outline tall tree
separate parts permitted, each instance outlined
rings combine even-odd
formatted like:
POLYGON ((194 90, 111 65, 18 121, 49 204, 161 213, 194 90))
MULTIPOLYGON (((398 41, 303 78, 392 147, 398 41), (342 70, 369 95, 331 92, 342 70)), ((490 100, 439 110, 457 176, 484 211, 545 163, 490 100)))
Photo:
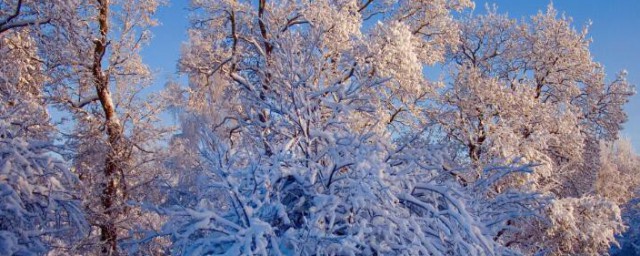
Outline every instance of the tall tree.
MULTIPOLYGON (((79 28, 79 33, 70 36, 68 44, 80 44, 81 49, 73 54, 67 63, 75 73, 74 79, 77 85, 72 87, 71 95, 76 96, 84 102, 92 102, 85 106, 67 104, 78 116, 73 142, 90 143, 86 145, 72 144, 78 146, 76 162, 82 178, 95 190, 89 192, 99 194, 100 202, 89 201, 88 206, 91 212, 97 214, 94 224, 99 227, 103 253, 109 255, 119 253, 118 242, 125 234, 133 213, 127 204, 129 200, 139 199, 144 188, 139 186, 154 178, 145 168, 157 156, 153 154, 154 142, 161 136, 162 128, 153 126, 157 120, 155 116, 161 111, 162 102, 152 102, 150 97, 146 99, 139 96, 142 90, 150 84, 150 73, 138 53, 149 38, 149 27, 156 24, 152 16, 158 5, 159 1, 119 1, 101 0, 96 2, 88 1, 78 13, 93 23, 90 27, 79 28), (81 111, 87 107, 90 111, 81 111), (88 59, 82 56, 93 56, 88 59), (100 162, 85 162, 95 160, 100 162)), ((67 78, 66 82, 75 82, 67 78)))
POLYGON ((190 77, 183 134, 174 138, 173 145, 182 151, 169 164, 177 168, 201 170, 186 172, 197 177, 197 181, 187 178, 176 184, 175 204, 159 210, 172 218, 158 236, 167 235, 172 239, 172 251, 182 255, 220 253, 239 254, 385 254, 503 254, 512 252, 493 239, 507 221, 529 217, 540 202, 535 195, 515 191, 497 196, 488 190, 494 182, 514 172, 529 172, 528 166, 487 166, 481 179, 462 185, 456 181, 457 174, 469 170, 451 160, 446 150, 429 144, 424 134, 426 120, 411 109, 427 94, 436 92, 430 83, 423 84, 422 66, 442 60, 445 48, 457 42, 457 30, 449 13, 470 5, 464 1, 407 1, 389 2, 324 1, 261 1, 256 5, 248 1, 194 1, 194 24, 179 67, 190 77), (365 18, 383 10, 378 24, 368 29, 360 29, 365 18), (401 129, 390 127, 390 123, 407 126, 401 129), (188 191, 199 191, 190 197, 188 191))
POLYGON ((74 1, 28 2, 33 7, 25 8, 27 1, 18 1, 18 8, 25 15, 24 20, 37 20, 28 24, 38 23, 42 18, 29 16, 28 10, 38 10, 38 15, 46 15, 47 26, 40 26, 34 37, 39 47, 38 57, 49 78, 46 82, 45 93, 46 102, 52 104, 69 122, 59 126, 67 142, 68 154, 83 185, 85 209, 93 226, 97 227, 98 238, 91 236, 78 245, 79 250, 93 250, 97 247, 106 255, 119 254, 118 242, 126 237, 128 228, 135 223, 131 217, 137 215, 127 202, 139 200, 146 196, 141 186, 152 181, 157 173, 152 167, 158 147, 156 143, 166 130, 157 124, 157 116, 163 109, 161 99, 153 95, 142 97, 142 91, 151 83, 151 73, 138 53, 150 38, 149 28, 156 24, 153 15, 160 1, 98 0, 74 1), (48 7, 55 12, 45 11, 48 7))
POLYGON ((587 29, 576 31, 571 25, 571 18, 560 17, 550 4, 547 10, 522 21, 513 20, 491 8, 486 15, 472 16, 461 21, 462 35, 461 43, 450 51, 451 82, 442 97, 445 110, 440 119, 441 125, 449 138, 466 148, 464 155, 474 164, 519 156, 526 161, 538 163, 533 174, 520 176, 494 189, 499 191, 507 187, 519 187, 548 194, 556 198, 548 213, 553 223, 552 230, 564 225, 553 221, 574 215, 576 219, 598 219, 593 222, 602 221, 599 232, 590 233, 591 226, 577 226, 575 231, 559 231, 570 233, 583 232, 583 236, 548 239, 541 247, 551 248, 556 253, 584 253, 589 254, 605 252, 615 239, 613 234, 622 231, 620 211, 616 211, 617 204, 594 193, 596 177, 601 170, 599 141, 616 139, 626 116, 622 108, 634 91, 626 79, 626 72, 620 72, 612 82, 606 82, 604 68, 590 56, 587 29), (578 237, 586 239, 566 247, 578 237), (590 211, 572 211, 573 207, 590 211), (564 245, 553 246, 554 241, 564 245))
POLYGON ((73 247, 75 242, 81 239, 88 231, 79 196, 75 189, 78 184, 77 177, 69 169, 69 165, 59 157, 63 151, 54 145, 55 130, 49 119, 49 114, 46 108, 43 86, 48 79, 37 54, 38 46, 33 37, 34 28, 19 25, 21 6, 8 18, 3 17, 7 24, 0 34, 0 255, 23 255, 42 254, 57 248, 65 250, 73 247))

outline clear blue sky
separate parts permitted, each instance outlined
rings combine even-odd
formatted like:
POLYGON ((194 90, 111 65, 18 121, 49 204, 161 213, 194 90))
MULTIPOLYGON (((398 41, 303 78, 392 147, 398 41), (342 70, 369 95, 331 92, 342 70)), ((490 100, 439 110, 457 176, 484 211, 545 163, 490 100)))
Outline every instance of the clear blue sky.
MULTIPOLYGON (((625 69, 629 72, 629 80, 640 89, 640 0, 554 0, 554 5, 558 10, 574 18, 574 25, 580 28, 590 20, 593 22, 590 32, 593 41, 591 48, 593 57, 605 66, 607 72, 611 77, 620 70, 625 69)), ((160 21, 161 25, 153 29, 154 37, 150 45, 142 52, 144 59, 156 73, 156 81, 153 88, 161 89, 168 78, 176 77, 176 64, 180 54, 180 47, 186 39, 186 29, 188 25, 188 0, 170 0, 168 6, 161 7, 158 11, 157 17, 160 21)), ((476 13, 483 13, 485 3, 497 3, 499 12, 507 12, 512 17, 517 18, 534 14, 539 10, 545 10, 549 0, 490 0, 486 1, 476 1, 476 13)), ((625 108, 629 118, 621 135, 631 138, 636 150, 640 152, 640 95, 635 95, 625 108)))

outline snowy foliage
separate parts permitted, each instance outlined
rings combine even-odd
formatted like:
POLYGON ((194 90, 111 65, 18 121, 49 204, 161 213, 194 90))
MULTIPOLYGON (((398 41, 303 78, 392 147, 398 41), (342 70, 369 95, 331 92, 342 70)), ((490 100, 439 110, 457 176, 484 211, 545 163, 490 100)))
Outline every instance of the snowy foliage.
POLYGON ((587 30, 577 31, 571 27, 571 20, 563 16, 558 19, 556 10, 550 5, 547 12, 532 16, 530 22, 518 22, 496 13, 495 9, 489 9, 487 15, 470 17, 462 22, 462 44, 450 53, 454 69, 451 88, 446 91, 443 102, 451 108, 450 114, 444 116, 443 125, 450 135, 468 148, 468 156, 475 161, 485 161, 497 157, 523 157, 527 160, 540 163, 533 184, 547 186, 550 177, 561 181, 571 170, 571 165, 582 161, 586 140, 591 138, 604 139, 616 138, 620 126, 626 117, 622 107, 634 90, 627 82, 623 73, 610 83, 604 82, 604 71, 599 64, 590 58, 587 30), (455 119, 454 123, 447 122, 451 118, 455 119))
POLYGON ((160 0, 0 0, 0 254, 172 255, 388 255, 589 255, 606 254, 611 246, 622 245, 611 253, 638 251, 638 194, 640 161, 627 141, 617 140, 626 115, 622 109, 634 91, 623 70, 609 80, 602 65, 591 58, 588 29, 576 30, 570 19, 552 7, 519 21, 498 13, 495 6, 482 15, 471 14, 472 0, 191 0, 187 42, 183 46, 177 70, 189 78, 186 85, 171 81, 161 93, 147 93, 154 74, 139 54, 150 40, 160 0), (159 117, 169 107, 179 119, 179 132, 164 126, 159 117), (442 71, 438 80, 425 76, 425 68, 442 71), (56 111, 54 124, 48 112, 56 111))
POLYGON ((438 255, 456 254, 475 255, 501 255, 514 253, 496 242, 494 238, 505 226, 506 221, 534 217, 535 204, 541 199, 532 194, 506 193, 496 196, 490 192, 491 185, 502 177, 515 172, 531 172, 528 166, 489 167, 485 171, 486 177, 466 186, 461 185, 442 169, 445 163, 440 162, 447 157, 441 149, 432 148, 412 149, 412 153, 423 151, 419 160, 402 152, 389 152, 384 145, 369 138, 327 136, 328 144, 323 147, 323 153, 334 157, 326 158, 326 162, 307 163, 289 152, 283 152, 268 158, 247 159, 251 149, 232 150, 205 126, 198 133, 199 154, 203 157, 203 171, 199 177, 198 198, 186 206, 173 205, 159 211, 172 217, 159 234, 169 235, 173 241, 172 252, 181 255, 222 254, 367 254, 380 253, 409 254, 430 253, 438 255))
POLYGON ((628 139, 620 139, 612 143, 601 143, 601 159, 600 157, 601 168, 598 174, 597 180, 595 188, 597 194, 623 205, 636 196, 640 187, 640 176, 637 174, 640 173, 640 159, 637 154, 633 151, 632 145, 628 139))
MULTIPOLYGON (((153 14, 161 1, 106 1, 62 0, 46 1, 12 0, 1 2, 0 25, 2 56, 3 68, 14 69, 6 71, 7 83, 16 88, 21 97, 32 96, 14 101, 34 105, 27 108, 41 110, 28 113, 39 129, 46 128, 51 132, 59 128, 60 133, 48 133, 49 137, 42 138, 28 133, 28 139, 54 140, 64 141, 65 145, 58 148, 56 157, 69 159, 73 170, 79 177, 81 183, 73 191, 82 196, 82 212, 86 214, 94 232, 90 232, 72 248, 75 253, 87 254, 101 250, 106 254, 111 254, 118 250, 117 237, 127 237, 128 231, 140 226, 147 228, 156 225, 136 218, 146 215, 128 204, 128 200, 143 200, 154 201, 159 198, 158 193, 147 193, 163 170, 153 164, 163 155, 157 141, 169 130, 158 124, 157 116, 163 109, 163 98, 155 95, 141 97, 140 92, 151 84, 151 73, 138 53, 150 38, 149 28, 156 24, 153 14), (60 121, 57 127, 50 125, 45 110, 48 106, 54 108, 60 121)), ((24 122, 24 130, 33 133, 35 125, 24 122)))
POLYGON ((553 255, 577 254, 594 255, 599 255, 607 252, 610 245, 618 245, 614 236, 621 233, 624 229, 621 217, 620 208, 614 203, 605 199, 596 197, 584 197, 582 198, 570 198, 555 200, 549 208, 551 222, 551 227, 547 231, 551 240, 547 243, 548 249, 553 255))
POLYGON ((72 190, 78 179, 68 169, 66 165, 51 156, 51 145, 45 141, 38 141, 15 136, 12 123, 1 105, 0 107, 0 253, 4 255, 21 255, 40 254, 51 250, 52 246, 69 248, 73 246, 72 242, 80 238, 87 230, 87 226, 77 193, 72 190))
POLYGON ((619 247, 612 247, 611 252, 612 255, 636 255, 640 254, 640 201, 637 196, 635 198, 625 205, 625 209, 623 209, 623 219, 628 228, 627 228, 626 232, 618 236, 619 247))
POLYGON ((619 247, 613 247, 611 251, 613 255, 636 255, 640 254, 640 202, 638 197, 640 190, 640 182, 638 174, 640 171, 640 159, 633 149, 628 139, 621 139, 612 143, 601 143, 602 150, 602 169, 598 176, 598 180, 596 184, 596 189, 597 193, 619 204, 622 211, 622 217, 627 229, 624 233, 618 236, 619 247))
POLYGON ((46 77, 40 72, 40 65, 35 59, 37 49, 34 41, 27 32, 6 32, 0 36, 0 255, 29 255, 46 253, 53 248, 69 248, 73 246, 72 242, 80 238, 87 230, 85 218, 75 187, 78 181, 76 176, 70 172, 68 165, 61 161, 52 142, 51 133, 53 129, 48 122, 48 114, 44 108, 41 87, 46 77))
MULTIPOLYGON (((184 255, 217 253, 236 254, 437 254, 497 255, 517 253, 506 248, 499 242, 510 221, 534 218, 545 200, 536 194, 511 190, 498 194, 493 191, 494 184, 513 173, 531 173, 531 168, 522 162, 509 166, 487 166, 473 182, 460 182, 473 170, 451 161, 451 153, 442 146, 430 145, 423 129, 392 129, 387 128, 405 108, 406 128, 422 123, 415 101, 436 89, 423 81, 421 65, 433 63, 433 59, 421 59, 420 50, 449 47, 458 37, 450 36, 447 42, 420 34, 420 26, 449 24, 445 6, 457 11, 457 5, 442 5, 438 2, 401 2, 399 10, 405 8, 417 13, 424 9, 441 8, 435 17, 412 16, 402 17, 400 12, 385 17, 367 33, 342 21, 349 18, 361 23, 355 1, 328 1, 273 3, 261 3, 257 6, 242 2, 220 1, 205 4, 195 0, 194 5, 205 11, 197 13, 189 44, 184 50, 180 68, 191 76, 186 107, 190 111, 183 116, 183 133, 172 142, 189 161, 171 160, 168 165, 182 169, 179 165, 196 166, 196 171, 186 173, 198 180, 183 178, 174 185, 177 194, 184 195, 186 191, 198 191, 195 198, 174 197, 178 202, 156 209, 171 218, 155 236, 168 236, 173 241, 171 252, 184 255), (202 96, 214 102, 201 102, 202 96)), ((449 25, 430 29, 452 29, 449 25)))
MULTIPOLYGON (((444 132, 466 150, 462 155, 476 165, 499 159, 521 157, 525 161, 539 164, 532 173, 515 177, 500 184, 497 189, 514 188, 542 193, 555 199, 546 213, 551 222, 526 231, 536 238, 538 244, 522 243, 521 251, 533 253, 553 244, 561 244, 550 250, 560 254, 594 254, 605 252, 611 243, 615 242, 614 235, 622 232, 619 207, 624 201, 615 186, 608 187, 604 178, 597 184, 596 177, 610 177, 617 180, 622 178, 621 173, 613 173, 617 167, 611 164, 608 151, 598 146, 599 142, 616 139, 626 116, 622 107, 634 92, 633 88, 626 80, 626 73, 622 72, 611 82, 605 81, 605 72, 601 65, 593 60, 589 52, 589 40, 586 28, 577 32, 572 26, 571 19, 557 13, 551 4, 545 12, 540 12, 526 20, 514 20, 498 13, 495 8, 489 8, 486 15, 471 16, 461 21, 461 43, 449 52, 451 76, 440 100, 445 111, 438 118, 444 132), (572 242, 574 238, 561 237, 556 234, 581 236, 581 244, 572 242), (573 212, 573 208, 595 209, 593 213, 573 212), (580 225, 581 218, 593 220, 594 226, 580 225), (572 226, 562 225, 564 218, 571 218, 572 226), (606 198, 593 197, 597 194, 606 198)), ((620 186, 638 186, 631 182, 620 186)))

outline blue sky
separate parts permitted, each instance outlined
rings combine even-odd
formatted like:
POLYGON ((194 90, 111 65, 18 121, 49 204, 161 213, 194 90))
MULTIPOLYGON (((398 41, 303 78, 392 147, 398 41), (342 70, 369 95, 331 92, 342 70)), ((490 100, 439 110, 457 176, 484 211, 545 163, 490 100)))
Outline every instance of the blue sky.
MULTIPOLYGON (((591 48, 593 58, 604 65, 610 77, 621 70, 626 69, 629 74, 629 81, 639 87, 640 81, 640 1, 634 0, 556 0, 552 3, 561 12, 574 18, 574 25, 581 29, 590 19, 593 23, 589 32, 593 40, 591 48)), ((180 54, 180 47, 186 39, 186 29, 189 25, 188 18, 188 0, 171 0, 168 5, 160 8, 157 13, 157 17, 160 21, 161 25, 153 29, 154 37, 151 43, 142 53, 145 62, 149 64, 156 74, 156 81, 153 88, 161 88, 168 79, 176 77, 176 64, 180 54)), ((487 1, 476 1, 476 13, 483 13, 485 3, 497 3, 499 12, 507 12, 511 17, 518 18, 534 14, 541 10, 545 10, 549 0, 492 0, 487 1)), ((635 95, 627 105, 626 109, 629 119, 625 124, 622 135, 631 139, 636 150, 640 150, 640 95, 635 95)))

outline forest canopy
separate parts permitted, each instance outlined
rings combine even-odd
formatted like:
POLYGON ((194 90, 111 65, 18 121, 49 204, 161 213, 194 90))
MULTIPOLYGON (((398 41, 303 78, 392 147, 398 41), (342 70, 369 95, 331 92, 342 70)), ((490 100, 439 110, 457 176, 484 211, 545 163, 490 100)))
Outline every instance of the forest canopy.
POLYGON ((189 25, 176 71, 188 79, 168 82, 162 90, 149 90, 156 77, 140 55, 152 39, 151 28, 160 24, 155 12, 166 0, 0 0, 0 255, 548 255, 640 255, 640 159, 628 140, 619 134, 627 117, 623 107, 636 92, 624 69, 610 77, 591 53, 589 27, 576 24, 552 5, 532 16, 512 18, 492 6, 477 6, 470 0, 190 0, 189 25), (175 126, 163 119, 169 111, 179 120, 175 126), (426 75, 427 70, 440 72, 437 79, 426 75), (473 8, 487 8, 478 15, 473 8))

